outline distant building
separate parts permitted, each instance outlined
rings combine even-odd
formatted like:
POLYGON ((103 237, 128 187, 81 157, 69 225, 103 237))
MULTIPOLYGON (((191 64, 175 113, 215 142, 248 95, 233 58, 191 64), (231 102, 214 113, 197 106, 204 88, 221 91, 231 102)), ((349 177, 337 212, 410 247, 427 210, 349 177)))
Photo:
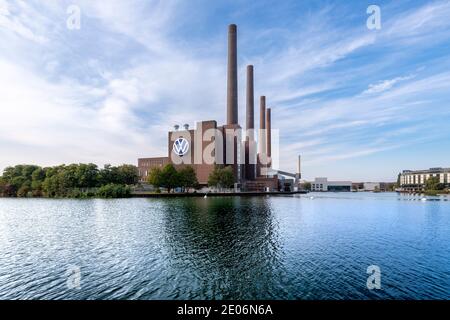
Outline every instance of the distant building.
POLYGON ((353 182, 352 185, 352 190, 355 191, 364 191, 364 183, 362 182, 353 182))
POLYGON ((316 178, 314 182, 311 183, 311 191, 320 192, 350 192, 352 189, 352 182, 350 181, 330 181, 329 182, 327 178, 316 178))
POLYGON ((380 191, 381 187, 380 183, 370 182, 364 182, 363 185, 363 191, 380 191))
POLYGON ((150 171, 154 168, 160 168, 162 169, 166 164, 170 163, 169 157, 160 157, 156 158, 144 158, 138 159, 138 166, 139 176, 141 181, 146 181, 150 171))
POLYGON ((422 191, 425 187, 426 180, 432 177, 436 177, 439 178, 440 183, 444 184, 445 188, 450 188, 450 168, 431 168, 427 170, 419 170, 415 171, 409 170, 405 170, 401 173, 400 178, 400 186, 402 190, 407 191, 422 191))
POLYGON ((383 192, 394 191, 396 183, 390 182, 353 182, 352 187, 353 191, 364 192, 383 192))

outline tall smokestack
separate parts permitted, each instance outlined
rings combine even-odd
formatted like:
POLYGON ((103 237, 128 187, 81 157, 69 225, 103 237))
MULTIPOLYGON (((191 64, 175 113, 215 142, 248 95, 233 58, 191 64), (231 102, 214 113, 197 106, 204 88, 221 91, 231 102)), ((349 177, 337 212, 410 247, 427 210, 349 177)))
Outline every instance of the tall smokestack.
POLYGON ((266 113, 266 124, 267 140, 267 147, 266 152, 268 157, 270 158, 271 156, 271 108, 267 108, 266 113))
POLYGON ((251 181, 256 179, 256 168, 255 164, 256 158, 255 150, 256 145, 254 131, 254 69, 252 65, 247 65, 247 83, 246 90, 247 88, 246 105, 246 120, 247 138, 245 144, 245 175, 246 179, 251 181))
POLYGON ((238 124, 238 90, 237 67, 237 27, 234 23, 229 26, 228 37, 228 67, 227 90, 227 124, 238 124))
POLYGON ((260 100, 260 130, 258 140, 259 138, 258 145, 258 150, 260 155, 264 155, 266 152, 266 137, 264 131, 266 128, 266 97, 261 95, 260 100))
POLYGON ((247 89, 246 112, 246 128, 249 132, 249 140, 253 141, 254 139, 254 135, 253 131, 254 127, 254 69, 252 65, 248 65, 247 68, 247 89))

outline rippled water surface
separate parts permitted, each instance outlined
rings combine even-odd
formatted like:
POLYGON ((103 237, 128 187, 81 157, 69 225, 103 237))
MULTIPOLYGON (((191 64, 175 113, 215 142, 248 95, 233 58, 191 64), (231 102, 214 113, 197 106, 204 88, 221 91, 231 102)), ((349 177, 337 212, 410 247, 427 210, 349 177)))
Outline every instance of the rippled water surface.
POLYGON ((298 197, 209 198, 90 200, 0 199, 0 299, 450 299, 450 201, 446 198, 423 198, 391 194, 359 194, 314 194, 298 197), (367 268, 370 264, 381 267, 381 290, 367 290, 367 268), (80 289, 68 289, 73 275, 70 270, 74 267, 81 270, 80 289))

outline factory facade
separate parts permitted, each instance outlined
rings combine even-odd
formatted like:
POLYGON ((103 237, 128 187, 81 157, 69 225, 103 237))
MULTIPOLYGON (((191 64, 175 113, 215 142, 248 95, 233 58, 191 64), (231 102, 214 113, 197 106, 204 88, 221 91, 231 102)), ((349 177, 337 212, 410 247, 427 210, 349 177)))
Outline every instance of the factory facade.
MULTIPOLYGON (((300 171, 294 174, 273 170, 272 133, 273 133, 271 108, 267 108, 265 95, 259 98, 259 128, 255 129, 254 112, 254 69, 253 65, 248 65, 246 71, 246 112, 245 131, 238 122, 238 72, 237 49, 237 28, 234 24, 229 26, 228 35, 228 57, 227 80, 226 124, 220 125, 214 120, 201 121, 191 130, 187 124, 181 128, 178 124, 168 133, 167 150, 167 157, 145 158, 138 159, 138 168, 141 181, 146 181, 149 173, 154 167, 162 167, 170 163, 179 168, 188 165, 193 167, 200 185, 206 186, 210 175, 216 165, 231 166, 235 177, 235 185, 243 190, 256 191, 276 191, 281 189, 281 181, 287 181, 278 177, 285 174, 295 179, 294 185, 300 180, 300 171)), ((282 189, 286 190, 287 186, 283 184, 282 189)))

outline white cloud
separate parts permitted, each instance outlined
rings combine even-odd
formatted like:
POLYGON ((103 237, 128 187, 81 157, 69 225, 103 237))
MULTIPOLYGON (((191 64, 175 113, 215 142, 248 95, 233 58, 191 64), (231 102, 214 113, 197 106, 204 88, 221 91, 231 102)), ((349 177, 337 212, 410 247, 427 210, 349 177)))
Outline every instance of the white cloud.
POLYGON ((363 92, 363 94, 369 94, 380 93, 386 91, 390 89, 395 85, 400 82, 412 79, 414 77, 412 76, 407 76, 405 77, 398 77, 388 80, 384 80, 379 82, 375 84, 370 84, 368 89, 363 92))
MULTIPOLYGON (((225 33, 219 37, 204 37, 205 45, 199 46, 190 38, 182 43, 176 41, 177 28, 190 19, 184 10, 193 10, 178 1, 70 1, 80 6, 82 14, 82 28, 78 34, 65 29, 66 7, 69 2, 8 2, 0 0, 0 34, 7 35, 8 43, 0 43, 0 118, 9 120, 0 129, 0 167, 21 162, 56 163, 81 161, 103 163, 135 162, 137 157, 166 154, 167 129, 173 125, 208 119, 224 120, 226 77, 225 33), (121 56, 107 60, 124 46, 121 56), (97 41, 105 46, 99 49, 97 41)), ((255 64, 256 95, 267 94, 269 106, 273 107, 273 122, 281 129, 283 154, 282 169, 293 170, 298 152, 306 158, 306 171, 313 163, 333 166, 336 161, 371 155, 398 147, 394 140, 407 136, 409 127, 416 126, 415 119, 428 117, 427 110, 438 98, 445 105, 450 75, 446 70, 420 72, 415 78, 383 76, 387 68, 396 67, 397 54, 405 51, 404 41, 408 41, 408 51, 411 55, 443 39, 449 25, 447 18, 450 6, 447 2, 435 2, 389 17, 378 34, 361 28, 336 25, 335 12, 326 10, 312 14, 292 27, 269 30, 246 30, 239 39, 242 50, 251 40, 248 34, 256 37, 260 50, 250 56, 240 50, 240 108, 242 117, 245 110, 245 80, 244 63, 255 64), (384 69, 375 62, 361 59, 361 54, 381 47, 393 49, 387 55, 384 69), (283 39, 273 48, 265 48, 263 39, 283 39), (405 131, 395 135, 388 126, 406 126, 405 131), (382 81, 367 78, 377 67, 382 81), (377 136, 372 128, 381 128, 377 136)), ((400 70, 396 74, 409 74, 418 70, 400 70)), ((444 107, 438 104, 435 110, 442 111, 444 107)))
MULTIPOLYGON (((29 19, 23 19, 25 15, 13 16, 11 13, 9 4, 4 0, 0 0, 0 29, 14 33, 26 39, 39 43, 44 43, 48 39, 41 35, 37 34, 26 25, 29 19)), ((26 7, 26 4, 20 2, 22 7, 26 7)))

